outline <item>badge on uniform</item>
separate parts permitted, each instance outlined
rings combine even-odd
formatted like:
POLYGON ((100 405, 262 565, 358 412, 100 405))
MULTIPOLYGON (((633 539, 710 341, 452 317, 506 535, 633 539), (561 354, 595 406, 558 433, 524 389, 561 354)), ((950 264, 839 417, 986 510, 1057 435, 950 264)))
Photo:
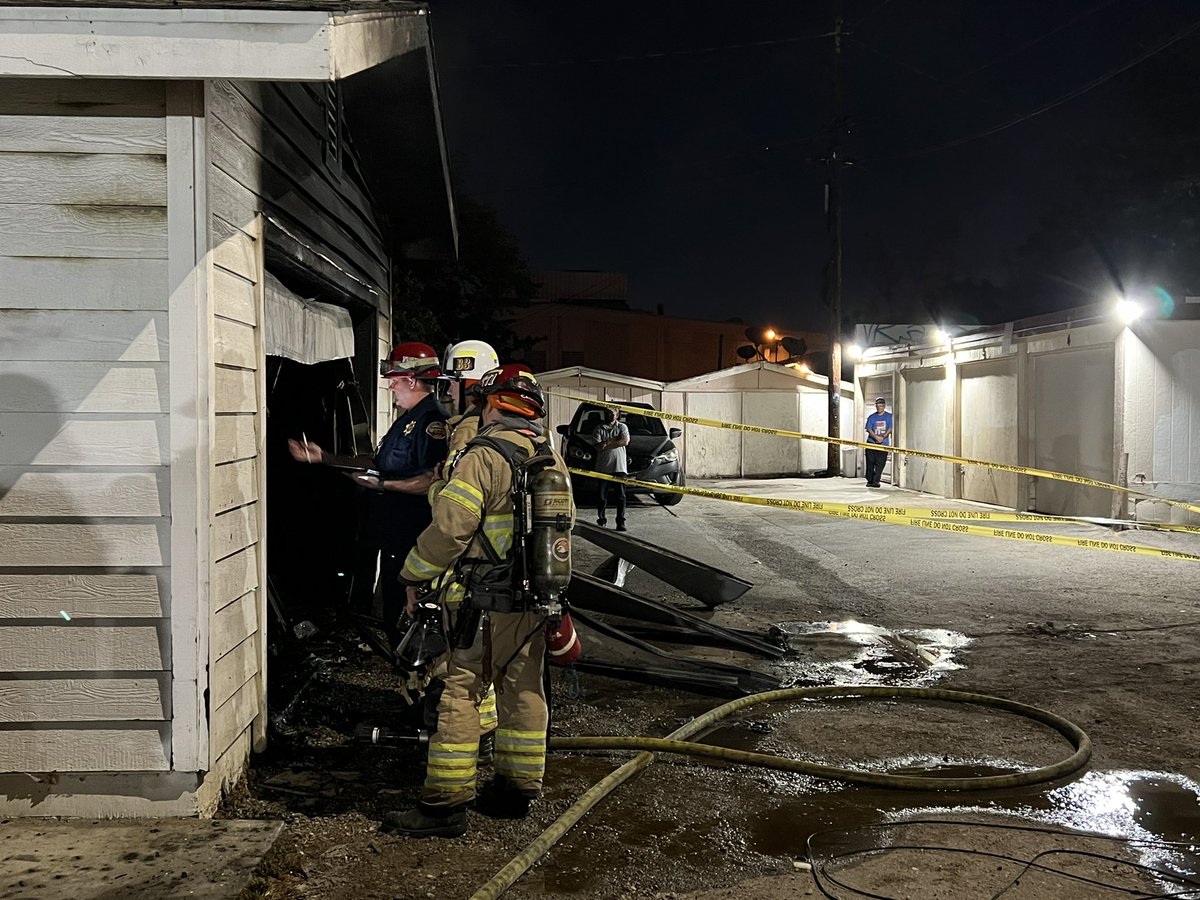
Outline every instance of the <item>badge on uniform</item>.
POLYGON ((448 436, 448 430, 445 422, 440 420, 433 420, 426 427, 426 434, 430 437, 436 440, 446 440, 448 436))
POLYGON ((407 437, 411 434, 415 427, 415 421, 409 421, 406 425, 403 431, 403 436, 407 437))

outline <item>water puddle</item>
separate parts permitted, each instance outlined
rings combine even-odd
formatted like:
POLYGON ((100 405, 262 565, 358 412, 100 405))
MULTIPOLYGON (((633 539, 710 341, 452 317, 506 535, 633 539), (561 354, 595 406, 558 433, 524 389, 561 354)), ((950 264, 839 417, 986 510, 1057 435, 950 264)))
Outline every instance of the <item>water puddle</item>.
MULTIPOLYGON (((1089 875, 1103 883, 1096 896, 1119 892, 1141 896, 1200 897, 1200 784, 1177 774, 1143 771, 1089 772, 1071 784, 1043 791, 1025 789, 991 792, 982 804, 979 794, 904 793, 849 787, 825 794, 802 794, 746 820, 751 850, 774 856, 804 857, 811 835, 814 861, 837 873, 842 884, 864 888, 875 883, 873 867, 921 865, 963 866, 965 880, 983 850, 1019 861, 979 868, 979 878, 997 878, 999 888, 1026 862, 1034 859, 1054 871, 1089 875), (919 848, 921 853, 910 858, 903 853, 919 848)), ((956 759, 937 767, 912 766, 888 771, 947 776, 1004 774, 1014 770, 999 760, 982 765, 956 759)), ((1012 892, 1013 897, 1054 896, 1065 876, 1042 872, 1036 888, 1031 875, 1024 893, 1012 892)), ((987 896, 978 890, 962 896, 987 896)))
POLYGON ((779 623, 777 627, 788 635, 797 654, 792 664, 797 670, 797 679, 803 683, 844 683, 848 679, 858 684, 918 686, 935 682, 948 672, 963 667, 956 657, 973 641, 963 634, 943 629, 889 629, 851 619, 839 621, 779 623))

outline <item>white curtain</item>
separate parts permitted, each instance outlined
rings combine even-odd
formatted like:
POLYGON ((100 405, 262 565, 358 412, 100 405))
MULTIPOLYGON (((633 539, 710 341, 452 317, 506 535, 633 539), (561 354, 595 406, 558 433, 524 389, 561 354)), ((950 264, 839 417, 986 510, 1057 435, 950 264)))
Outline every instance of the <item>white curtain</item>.
POLYGON ((304 364, 311 364, 341 358, 351 358, 354 354, 354 338, 352 322, 348 311, 338 306, 298 297, 268 271, 265 286, 266 326, 265 334, 266 354, 285 357, 304 364))

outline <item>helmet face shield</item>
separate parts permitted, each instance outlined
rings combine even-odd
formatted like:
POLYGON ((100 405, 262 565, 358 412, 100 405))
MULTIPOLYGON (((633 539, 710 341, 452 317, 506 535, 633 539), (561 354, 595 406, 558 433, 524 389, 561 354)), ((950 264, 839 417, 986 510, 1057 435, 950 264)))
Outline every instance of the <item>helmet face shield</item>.
POLYGON ((545 414, 546 401, 540 386, 528 368, 521 364, 510 364, 488 371, 481 380, 479 387, 482 394, 490 405, 503 411, 513 413, 524 418, 533 419, 542 418, 545 414))
POLYGON ((395 346, 387 359, 380 361, 380 377, 409 376, 425 380, 432 380, 441 376, 440 361, 431 347, 426 344, 418 342, 407 342, 395 346))

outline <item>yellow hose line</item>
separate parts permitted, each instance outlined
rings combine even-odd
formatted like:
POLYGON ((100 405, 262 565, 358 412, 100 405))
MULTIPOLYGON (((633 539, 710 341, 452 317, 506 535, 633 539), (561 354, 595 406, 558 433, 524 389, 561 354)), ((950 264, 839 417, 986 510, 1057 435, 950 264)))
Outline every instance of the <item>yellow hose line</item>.
POLYGON ((643 751, 585 792, 570 808, 474 894, 470 900, 494 900, 502 894, 560 840, 562 836, 605 797, 655 760, 651 749, 745 763, 892 789, 968 791, 1029 785, 1059 779, 1080 770, 1091 756, 1091 740, 1077 725, 1046 710, 991 695, 940 689, 862 686, 829 686, 782 689, 735 699, 698 717, 664 738, 551 738, 550 749, 581 749, 592 750, 635 749, 643 751), (782 757, 698 744, 687 740, 732 713, 759 703, 814 699, 879 698, 967 703, 1005 710, 1049 726, 1068 739, 1076 751, 1069 757, 1052 765, 1010 775, 951 778, 931 776, 902 776, 825 766, 782 757))

